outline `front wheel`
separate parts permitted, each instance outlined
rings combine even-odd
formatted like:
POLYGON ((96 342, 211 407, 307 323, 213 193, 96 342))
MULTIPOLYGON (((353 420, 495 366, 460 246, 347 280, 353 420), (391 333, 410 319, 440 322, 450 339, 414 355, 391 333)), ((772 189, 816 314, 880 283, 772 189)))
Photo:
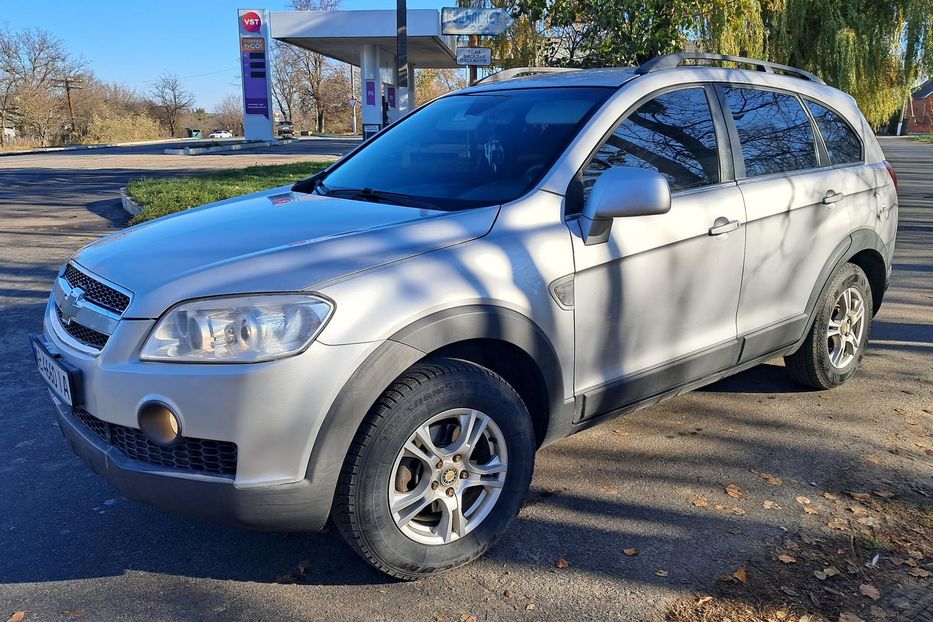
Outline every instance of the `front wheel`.
POLYGON ((799 350, 785 358, 785 363, 791 377, 797 382, 818 389, 828 389, 843 383, 854 375, 864 355, 871 328, 873 304, 872 293, 867 277, 860 267, 850 263, 844 265, 834 277, 818 304, 814 321, 809 334, 799 350))
POLYGON ((452 358, 416 366, 397 379, 371 410, 354 439, 339 480, 334 520, 343 537, 365 560, 384 573, 403 579, 415 579, 464 565, 483 554, 515 517, 527 493, 533 468, 535 444, 531 419, 520 397, 501 377, 478 365, 452 358))

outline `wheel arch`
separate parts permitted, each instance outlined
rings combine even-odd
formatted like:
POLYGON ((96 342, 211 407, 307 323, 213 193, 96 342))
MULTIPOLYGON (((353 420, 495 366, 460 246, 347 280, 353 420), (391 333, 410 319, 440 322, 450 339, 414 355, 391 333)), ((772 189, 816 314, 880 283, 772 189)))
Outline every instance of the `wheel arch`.
POLYGON ((805 331, 790 351, 796 351, 802 344, 811 330, 815 316, 816 305, 830 284, 834 276, 843 265, 850 263, 857 265, 865 271, 872 289, 873 313, 878 313, 887 283, 888 266, 885 260, 885 245, 879 234, 871 229, 863 228, 854 231, 835 248, 821 271, 812 291, 806 307, 807 322, 805 331))
POLYGON ((565 408, 562 372, 557 354, 543 330, 522 313, 492 305, 470 305, 445 310, 425 317, 398 331, 374 350, 346 382, 329 408, 311 449, 306 474, 322 501, 326 498, 329 508, 333 503, 338 479, 351 444, 370 408, 394 380, 415 364, 432 357, 443 356, 467 360, 489 368, 500 375, 513 386, 525 402, 531 414, 538 446, 542 443, 555 413, 565 408))

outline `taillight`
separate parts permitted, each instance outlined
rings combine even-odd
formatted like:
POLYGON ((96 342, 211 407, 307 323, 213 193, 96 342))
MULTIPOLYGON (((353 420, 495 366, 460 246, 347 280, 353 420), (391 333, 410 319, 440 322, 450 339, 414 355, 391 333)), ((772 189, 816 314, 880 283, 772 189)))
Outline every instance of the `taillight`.
POLYGON ((884 160, 883 163, 889 174, 891 178, 895 188, 896 193, 898 190, 898 182, 896 174, 890 163, 886 160, 884 160))

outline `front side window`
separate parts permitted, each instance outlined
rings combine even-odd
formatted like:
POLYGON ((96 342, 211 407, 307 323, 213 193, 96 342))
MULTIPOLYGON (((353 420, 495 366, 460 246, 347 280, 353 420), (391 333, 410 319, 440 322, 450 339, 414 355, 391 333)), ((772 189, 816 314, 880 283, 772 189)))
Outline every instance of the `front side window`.
POLYGON ((726 100, 736 126, 744 160, 746 177, 752 177, 818 167, 813 131, 808 117, 796 96, 760 89, 725 87, 726 100))
POLYGON ((831 160, 832 164, 842 164, 863 162, 861 141, 856 133, 842 117, 833 111, 817 103, 807 100, 807 105, 814 119, 825 144, 831 160))
POLYGON ((538 183, 591 115, 614 91, 608 88, 576 88, 568 87, 487 91, 448 96, 435 101, 390 127, 324 177, 317 192, 366 200, 383 199, 416 206, 452 210, 504 203, 518 198, 538 183))
POLYGON ((665 93, 642 105, 624 119, 609 137, 583 171, 582 178, 585 196, 602 172, 612 167, 636 167, 654 169, 666 177, 673 192, 720 182, 720 174, 717 139, 708 101, 704 88, 696 87, 665 93))

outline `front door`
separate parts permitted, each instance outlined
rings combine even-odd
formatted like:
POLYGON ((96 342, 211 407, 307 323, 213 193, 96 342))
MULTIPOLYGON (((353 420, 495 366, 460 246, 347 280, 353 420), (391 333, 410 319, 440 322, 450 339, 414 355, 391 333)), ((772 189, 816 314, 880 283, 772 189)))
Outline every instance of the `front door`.
POLYGON ((614 219, 607 242, 586 246, 578 233, 573 234, 575 269, 575 391, 586 395, 585 417, 592 416, 643 400, 730 366, 738 359, 736 319, 745 248, 745 214, 742 194, 731 179, 731 167, 719 148, 725 140, 724 126, 711 88, 697 86, 668 91, 639 105, 623 119, 580 174, 585 193, 603 171, 616 165, 658 169, 668 180, 672 190, 672 208, 668 214, 614 219))

